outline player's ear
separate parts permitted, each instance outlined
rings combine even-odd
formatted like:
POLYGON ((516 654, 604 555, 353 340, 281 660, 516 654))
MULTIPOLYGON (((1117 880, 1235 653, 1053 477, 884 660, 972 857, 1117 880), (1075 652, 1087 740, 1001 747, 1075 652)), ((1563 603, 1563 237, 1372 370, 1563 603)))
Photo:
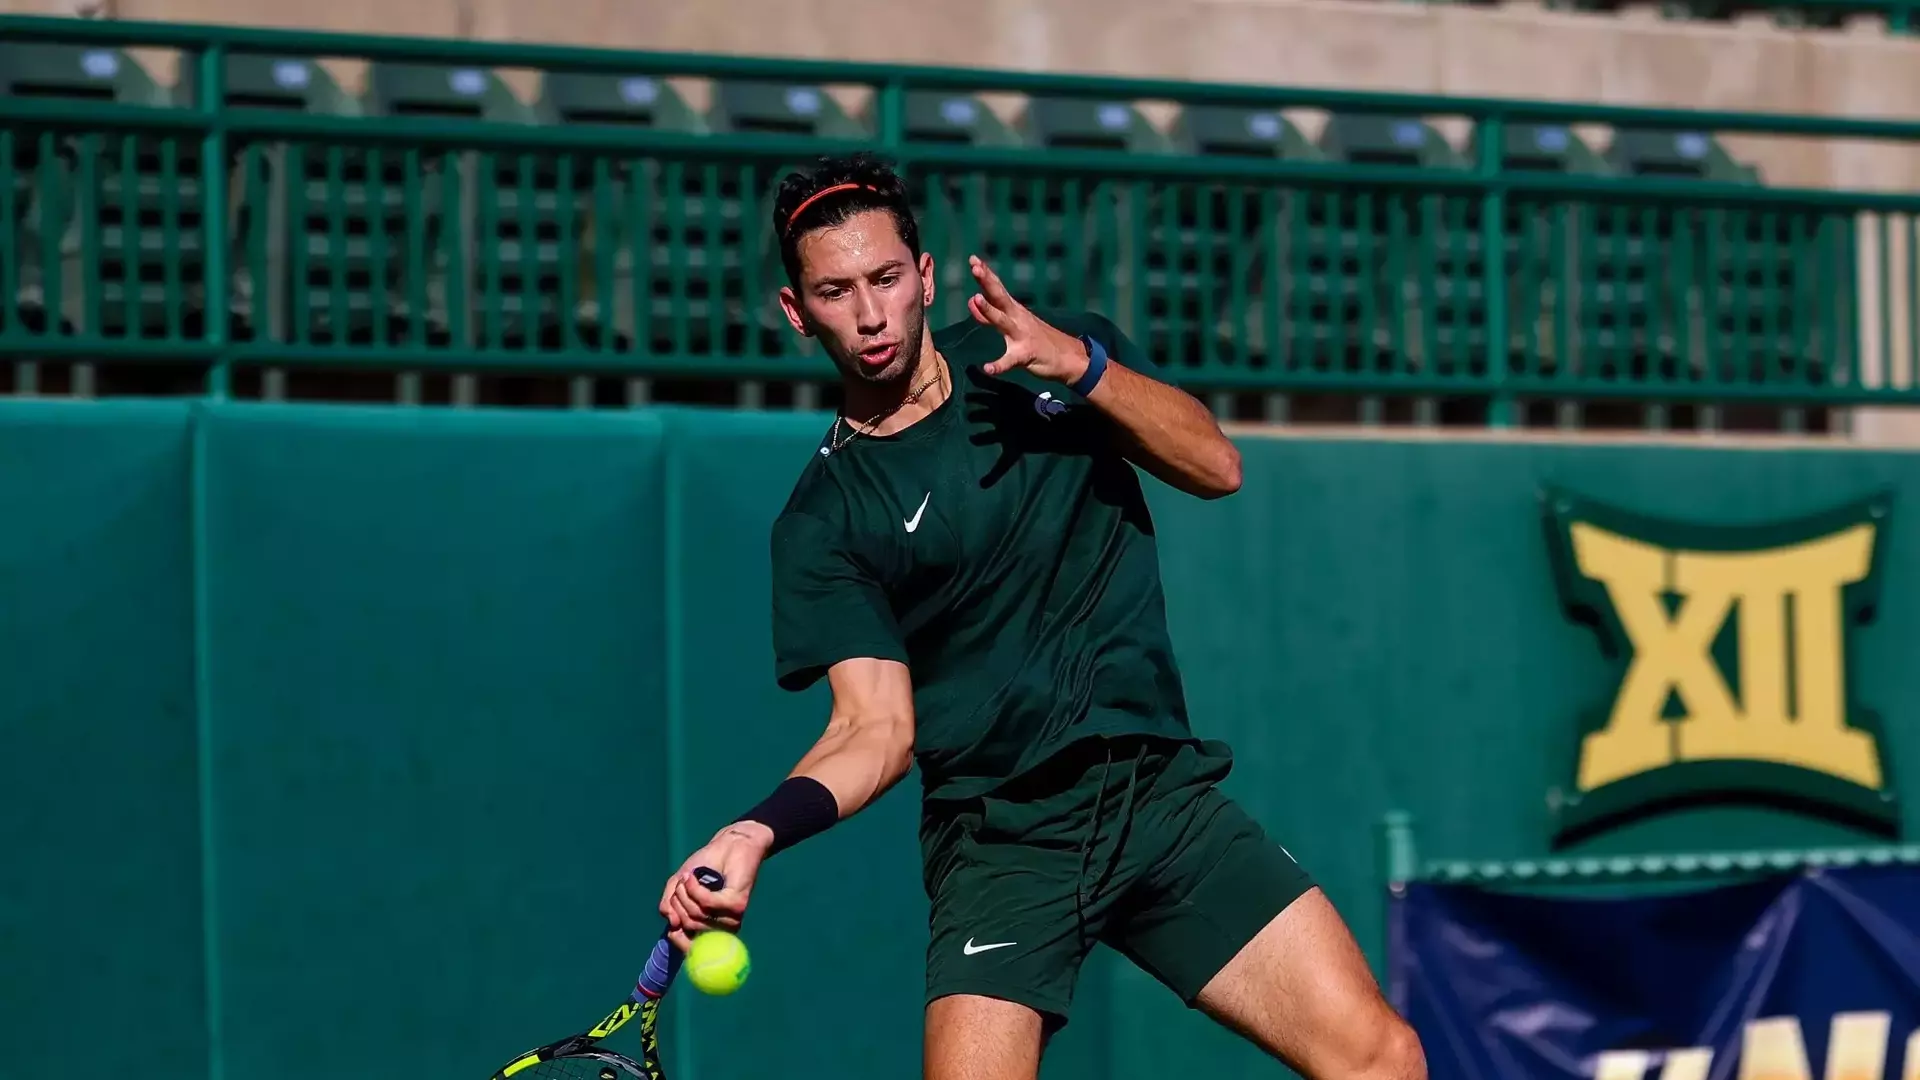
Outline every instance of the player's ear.
POLYGON ((795 331, 805 338, 813 336, 806 324, 799 297, 790 286, 782 286, 779 291, 779 301, 784 314, 795 331))
POLYGON ((918 266, 922 282, 923 300, 923 306, 931 307, 935 297, 934 261, 930 252, 923 251, 920 256, 918 266))

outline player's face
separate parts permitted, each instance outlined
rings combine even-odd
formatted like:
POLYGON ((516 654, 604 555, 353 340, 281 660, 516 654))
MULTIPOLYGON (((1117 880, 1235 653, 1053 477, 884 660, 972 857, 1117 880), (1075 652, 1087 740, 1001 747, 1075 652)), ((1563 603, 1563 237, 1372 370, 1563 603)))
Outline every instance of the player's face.
POLYGON ((933 262, 926 252, 916 261, 889 213, 875 209, 855 214, 839 225, 810 231, 799 240, 800 283, 798 289, 782 288, 781 300, 790 322, 801 334, 817 338, 845 378, 871 384, 886 384, 905 378, 915 371, 921 356, 926 309, 933 299, 933 262))

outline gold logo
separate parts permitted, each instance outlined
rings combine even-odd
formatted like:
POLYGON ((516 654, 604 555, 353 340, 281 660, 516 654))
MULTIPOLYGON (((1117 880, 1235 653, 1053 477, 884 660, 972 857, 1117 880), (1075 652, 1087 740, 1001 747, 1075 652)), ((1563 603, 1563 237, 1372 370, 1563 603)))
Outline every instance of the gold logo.
POLYGON ((1889 503, 1885 495, 1804 519, 1763 525, 1711 526, 1639 517, 1558 491, 1546 495, 1547 520, 1561 598, 1570 617, 1593 626, 1618 674, 1612 698, 1587 716, 1568 787, 1557 793, 1561 838, 1665 805, 1704 798, 1758 798, 1831 812, 1884 829, 1898 820, 1877 717, 1856 703, 1851 675, 1851 630, 1872 618, 1889 503))

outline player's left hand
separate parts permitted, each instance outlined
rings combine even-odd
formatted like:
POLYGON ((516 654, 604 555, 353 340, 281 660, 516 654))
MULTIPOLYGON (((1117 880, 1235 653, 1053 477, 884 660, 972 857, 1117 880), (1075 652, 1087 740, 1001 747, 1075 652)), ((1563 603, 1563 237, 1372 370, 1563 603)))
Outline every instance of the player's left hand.
POLYGON ((969 311, 976 320, 999 331, 1006 340, 1006 350, 1000 358, 985 365, 983 369, 987 375, 997 375, 1023 368, 1042 378, 1066 384, 1074 383, 1085 373, 1090 361, 1086 347, 1079 339, 1050 325, 1012 298, 995 272, 977 255, 970 258, 970 270, 982 290, 968 299, 969 311))

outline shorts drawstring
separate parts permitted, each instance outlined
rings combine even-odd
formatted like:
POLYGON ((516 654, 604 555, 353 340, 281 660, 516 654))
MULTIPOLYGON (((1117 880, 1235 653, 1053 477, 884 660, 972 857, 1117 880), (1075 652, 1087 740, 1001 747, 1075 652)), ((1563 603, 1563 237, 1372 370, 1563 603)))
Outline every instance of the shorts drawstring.
POLYGON ((1087 887, 1086 878, 1099 833, 1108 777, 1113 761, 1111 743, 1106 746, 1095 802, 1081 849, 1081 866, 1076 878, 1076 917, 1079 936, 1083 946, 1086 938, 1086 924, 1085 905, 1088 894, 1098 890, 1114 872, 1131 823, 1131 811, 1138 778, 1138 771, 1146 756, 1147 746, 1143 743, 1135 757, 1128 776, 1120 818, 1121 830, 1098 878, 1091 887, 1087 887))

